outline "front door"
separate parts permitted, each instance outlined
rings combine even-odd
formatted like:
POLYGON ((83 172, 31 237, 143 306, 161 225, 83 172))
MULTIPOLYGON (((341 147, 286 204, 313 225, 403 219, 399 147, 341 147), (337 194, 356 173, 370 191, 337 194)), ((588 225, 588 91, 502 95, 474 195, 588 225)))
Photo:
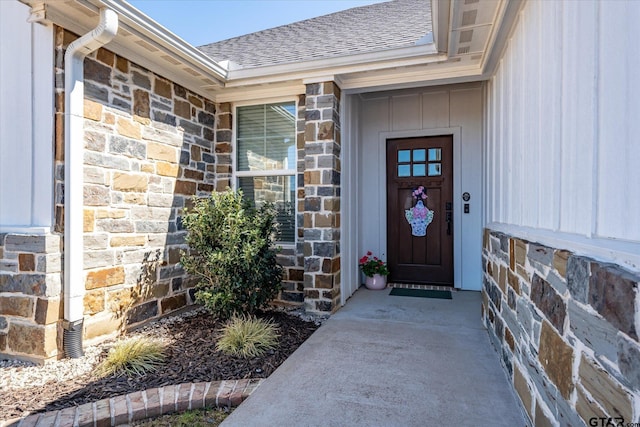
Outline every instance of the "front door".
POLYGON ((453 286, 453 169, 453 136, 438 136, 387 140, 387 258, 390 272, 389 281, 397 283, 411 283, 453 286), (405 212, 416 206, 421 194, 414 198, 414 192, 422 186, 427 197, 422 204, 433 213, 431 222, 427 226, 425 236, 423 226, 425 221, 420 222, 424 215, 424 210, 412 210, 408 216, 414 218, 412 214, 422 212, 413 219, 413 228, 405 212))

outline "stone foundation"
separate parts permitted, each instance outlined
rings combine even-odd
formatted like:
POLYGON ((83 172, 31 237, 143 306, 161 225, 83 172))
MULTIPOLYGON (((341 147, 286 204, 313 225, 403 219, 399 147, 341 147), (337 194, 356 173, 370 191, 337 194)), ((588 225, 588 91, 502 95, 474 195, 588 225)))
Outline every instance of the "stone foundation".
POLYGON ((484 266, 482 316, 494 346, 501 356, 504 368, 511 379, 525 411, 533 425, 595 425, 591 418, 606 417, 636 423, 640 421, 640 343, 638 339, 640 316, 639 275, 627 271, 618 266, 579 256, 561 248, 551 248, 485 229, 483 257, 484 266))
POLYGON ((60 296, 62 287, 61 266, 61 238, 57 235, 0 234, 0 353, 8 357, 35 360, 45 360, 58 356, 58 321, 61 317, 62 307, 60 296))

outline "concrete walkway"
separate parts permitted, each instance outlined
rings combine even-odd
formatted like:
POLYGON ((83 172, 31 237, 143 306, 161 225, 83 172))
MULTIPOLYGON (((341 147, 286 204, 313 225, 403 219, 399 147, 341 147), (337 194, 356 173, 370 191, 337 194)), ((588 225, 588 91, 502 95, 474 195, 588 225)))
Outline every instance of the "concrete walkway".
POLYGON ((243 403, 228 417, 222 426, 428 426, 435 425, 468 426, 485 425, 514 427, 526 425, 506 376, 480 322, 480 292, 454 292, 452 300, 388 296, 389 290, 371 291, 362 288, 320 328, 243 403))

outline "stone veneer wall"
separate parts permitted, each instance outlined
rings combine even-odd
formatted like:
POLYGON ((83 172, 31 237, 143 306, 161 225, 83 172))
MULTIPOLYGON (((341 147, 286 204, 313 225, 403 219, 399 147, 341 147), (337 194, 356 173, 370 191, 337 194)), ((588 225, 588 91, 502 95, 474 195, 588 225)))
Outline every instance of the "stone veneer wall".
MULTIPOLYGON (((229 187, 231 172, 231 113, 229 104, 218 106, 178 85, 104 49, 100 49, 85 58, 85 114, 84 221, 85 243, 84 266, 86 271, 85 322, 84 338, 88 340, 110 334, 119 329, 164 314, 193 302, 193 284, 179 264, 180 251, 186 247, 180 221, 181 211, 194 196, 208 196, 213 190, 229 187)), ((65 48, 76 36, 58 28, 56 52, 57 101, 56 130, 60 129, 64 120, 62 102, 64 95, 62 62, 65 48)), ((57 173, 56 216, 59 231, 63 233, 63 131, 56 131, 56 169, 57 173)))
POLYGON ((0 234, 0 353, 12 356, 19 355, 36 360, 46 359, 56 356, 59 343, 57 325, 62 309, 60 298, 62 283, 61 250, 62 240, 60 235, 34 235, 0 234))
MULTIPOLYGON (((89 340, 110 335, 122 328, 164 314, 193 302, 193 283, 178 264, 181 250, 186 248, 180 220, 181 211, 194 196, 206 196, 215 190, 223 190, 230 185, 232 140, 230 104, 216 105, 208 100, 105 49, 99 49, 85 59, 84 217, 85 319, 84 339, 89 340)), ((44 236, 0 235, 0 352, 16 357, 46 359, 62 354, 60 325, 62 317, 61 250, 64 222, 64 49, 77 36, 56 27, 55 66, 56 81, 55 146, 55 234, 44 236)))
MULTIPOLYGON (((232 184, 232 112, 228 103, 218 105, 101 47, 85 59, 84 259, 86 296, 84 301, 85 319, 84 339, 89 341, 109 336, 124 328, 167 313, 194 302, 194 283, 178 265, 181 249, 186 249, 179 216, 193 196, 207 196, 213 191, 222 191, 232 184)), ((333 82, 308 84, 306 94, 299 97, 297 128, 298 169, 297 186, 297 245, 281 251, 277 259, 285 270, 283 289, 278 299, 281 303, 304 305, 311 312, 333 312, 338 308, 340 295, 340 135, 339 107, 340 89, 333 82)), ((15 357, 44 360, 62 355, 62 239, 64 232, 64 52, 76 35, 56 27, 55 192, 55 226, 52 235, 40 236, 0 235, 0 353, 15 357)))
POLYGON ((304 194, 304 203, 301 207, 303 227, 304 281, 304 294, 306 310, 313 312, 333 312, 339 307, 340 291, 340 174, 341 170, 340 157, 341 144, 340 135, 340 88, 333 82, 307 84, 305 99, 306 103, 304 135, 304 156, 299 155, 299 159, 304 158, 304 172, 303 176, 304 194))
POLYGON ((483 257, 484 270, 482 312, 492 343, 500 354, 505 368, 528 416, 534 425, 605 425, 590 419, 597 417, 623 417, 625 422, 640 422, 640 345, 638 333, 640 318, 639 276, 619 267, 576 255, 561 248, 551 248, 485 229, 483 257))

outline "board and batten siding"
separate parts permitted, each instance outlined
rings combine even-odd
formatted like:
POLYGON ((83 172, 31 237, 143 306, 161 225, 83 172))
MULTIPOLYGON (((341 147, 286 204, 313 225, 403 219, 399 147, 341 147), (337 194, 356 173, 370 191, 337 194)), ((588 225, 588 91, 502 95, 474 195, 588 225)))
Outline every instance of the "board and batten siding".
POLYGON ((361 256, 370 250, 383 259, 387 259, 386 234, 386 140, 396 138, 447 135, 453 135, 454 171, 453 201, 454 205, 454 275, 455 287, 478 291, 481 287, 482 207, 482 124, 483 86, 481 82, 462 85, 434 87, 355 95, 359 97, 352 115, 357 114, 358 131, 354 132, 357 152, 353 155, 358 166, 351 170, 357 174, 351 193, 356 201, 357 216, 354 222, 358 230, 357 254, 361 256), (471 193, 470 214, 462 214, 462 195, 465 191, 471 193))
POLYGON ((543 2, 531 1, 524 6, 495 73, 487 84, 486 171, 486 218, 489 228, 531 240, 622 264, 634 270, 640 270, 640 82, 635 76, 640 66, 640 2, 543 2))
POLYGON ((31 8, 17 1, 0 1, 0 232, 47 232, 52 224, 53 184, 53 32, 50 26, 27 22, 31 8))

